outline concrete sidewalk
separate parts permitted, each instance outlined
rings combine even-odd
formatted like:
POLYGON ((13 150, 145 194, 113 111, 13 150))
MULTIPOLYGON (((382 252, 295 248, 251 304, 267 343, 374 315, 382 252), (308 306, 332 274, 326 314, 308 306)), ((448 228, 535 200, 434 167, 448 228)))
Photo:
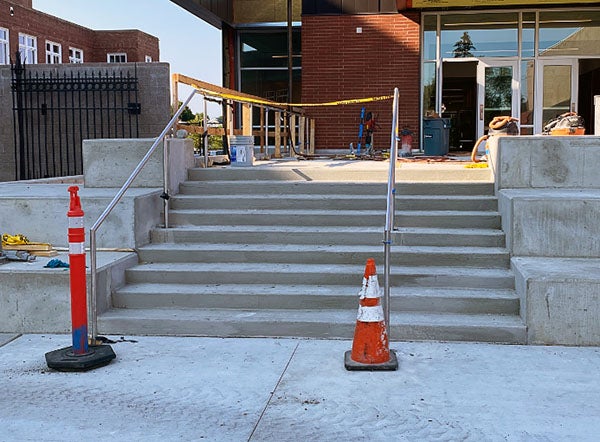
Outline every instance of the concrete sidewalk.
POLYGON ((343 353, 351 348, 351 341, 140 337, 112 345, 118 358, 108 365, 86 373, 63 373, 47 369, 44 353, 72 344, 70 335, 0 335, 0 388, 0 440, 5 441, 241 441, 431 441, 597 441, 600 434, 600 348, 512 346, 467 343, 395 342, 390 346, 396 350, 401 364, 397 372, 349 372, 344 369, 343 353))

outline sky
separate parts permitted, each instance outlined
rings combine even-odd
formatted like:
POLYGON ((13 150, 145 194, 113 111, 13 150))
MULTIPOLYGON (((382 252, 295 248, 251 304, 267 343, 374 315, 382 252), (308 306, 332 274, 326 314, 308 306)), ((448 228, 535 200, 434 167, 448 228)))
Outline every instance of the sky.
MULTIPOLYGON (((125 29, 138 29, 159 38, 160 52, 160 61, 171 63, 171 73, 179 73, 218 85, 222 85, 221 35, 221 31, 168 0, 33 0, 33 8, 49 14, 94 30, 125 29)), ((193 100, 190 106, 194 112, 203 112, 202 100, 199 96, 193 100)), ((221 114, 220 106, 209 103, 208 114, 212 119, 221 114)), ((180 85, 179 94, 181 100, 185 99, 192 90, 180 85)))

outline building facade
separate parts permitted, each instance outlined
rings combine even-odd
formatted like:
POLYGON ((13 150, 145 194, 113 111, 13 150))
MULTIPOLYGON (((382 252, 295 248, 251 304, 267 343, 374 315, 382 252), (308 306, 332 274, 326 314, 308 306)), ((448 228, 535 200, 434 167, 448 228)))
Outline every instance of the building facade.
POLYGON ((106 30, 98 31, 89 29, 33 9, 31 0, 0 0, 0 64, 10 64, 11 60, 15 63, 15 54, 19 52, 22 62, 29 64, 49 64, 95 62, 107 63, 122 62, 140 62, 159 61, 159 43, 157 38, 138 30, 106 30))
MULTIPOLYGON (((223 85, 267 98, 307 103, 387 95, 397 86, 400 92, 400 124, 417 135, 422 133, 423 119, 429 116, 451 118, 450 148, 469 148, 483 134, 494 116, 509 115, 519 119, 522 134, 539 134, 549 119, 567 111, 577 112, 586 122, 586 133, 592 133, 594 95, 600 94, 600 4, 587 0, 485 0, 264 0, 171 0, 223 31, 223 85)), ((317 149, 346 149, 357 137, 361 105, 334 107, 306 108, 307 115, 317 119, 317 149)), ((364 106, 378 118, 381 135, 375 134, 375 146, 386 147, 392 113, 390 102, 372 102, 364 106)), ((414 147, 422 141, 416 135, 414 147)))

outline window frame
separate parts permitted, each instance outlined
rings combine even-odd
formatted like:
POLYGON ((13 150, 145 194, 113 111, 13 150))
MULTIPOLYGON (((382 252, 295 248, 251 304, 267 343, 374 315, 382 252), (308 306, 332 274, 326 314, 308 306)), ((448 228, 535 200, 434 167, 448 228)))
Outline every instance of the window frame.
POLYGON ((19 38, 19 52, 21 55, 21 59, 22 63, 34 64, 38 64, 38 50, 37 37, 29 34, 19 32, 18 36, 19 38), (32 55, 32 60, 28 59, 27 55, 32 55), (25 43, 21 43, 23 37, 25 43), (32 45, 28 45, 29 41, 31 41, 32 45))
POLYGON ((62 44, 53 41, 47 40, 45 42, 45 58, 46 64, 62 64, 62 44), (58 49, 58 52, 54 52, 53 49, 58 49))
POLYGON ((117 52, 115 53, 107 53, 107 63, 126 63, 127 61, 127 53, 123 52, 117 52), (116 61, 116 57, 124 57, 123 61, 116 61), (111 56, 113 59, 113 61, 111 61, 111 56))
POLYGON ((81 49, 73 47, 69 47, 69 63, 76 64, 85 62, 84 61, 84 51, 81 49), (80 56, 77 56, 76 53, 80 53, 80 56))
POLYGON ((2 27, 0 27, 0 32, 5 31, 5 37, 0 37, 0 48, 2 48, 5 50, 0 50, 0 65, 5 64, 9 64, 10 60, 10 40, 9 29, 2 27))

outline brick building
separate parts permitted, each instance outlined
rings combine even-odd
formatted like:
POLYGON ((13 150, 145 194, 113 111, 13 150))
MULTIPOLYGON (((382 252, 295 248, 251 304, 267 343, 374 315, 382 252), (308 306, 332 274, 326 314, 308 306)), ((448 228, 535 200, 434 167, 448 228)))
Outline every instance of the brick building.
MULTIPOLYGON (((588 0, 344 0, 171 0, 223 31, 223 82, 226 86, 267 98, 306 103, 377 96, 391 93, 395 86, 400 90, 400 124, 417 134, 413 147, 422 146, 424 122, 430 115, 451 119, 450 148, 470 148, 478 137, 484 134, 494 116, 509 115, 520 119, 521 134, 538 134, 552 116, 569 111, 578 112, 586 120, 586 133, 591 133, 594 107, 592 98, 600 92, 600 2, 588 0)), ((307 115, 317 118, 316 149, 346 149, 357 137, 361 104, 331 108, 306 108, 307 115)), ((380 135, 375 133, 375 146, 385 147, 389 142, 391 106, 388 101, 366 104, 367 110, 380 115, 380 135)))
POLYGON ((9 64, 11 60, 15 61, 15 55, 18 50, 24 62, 28 64, 43 64, 94 62, 134 62, 159 61, 159 43, 157 38, 138 30, 92 30, 33 9, 31 0, 0 0, 0 64, 9 64))

